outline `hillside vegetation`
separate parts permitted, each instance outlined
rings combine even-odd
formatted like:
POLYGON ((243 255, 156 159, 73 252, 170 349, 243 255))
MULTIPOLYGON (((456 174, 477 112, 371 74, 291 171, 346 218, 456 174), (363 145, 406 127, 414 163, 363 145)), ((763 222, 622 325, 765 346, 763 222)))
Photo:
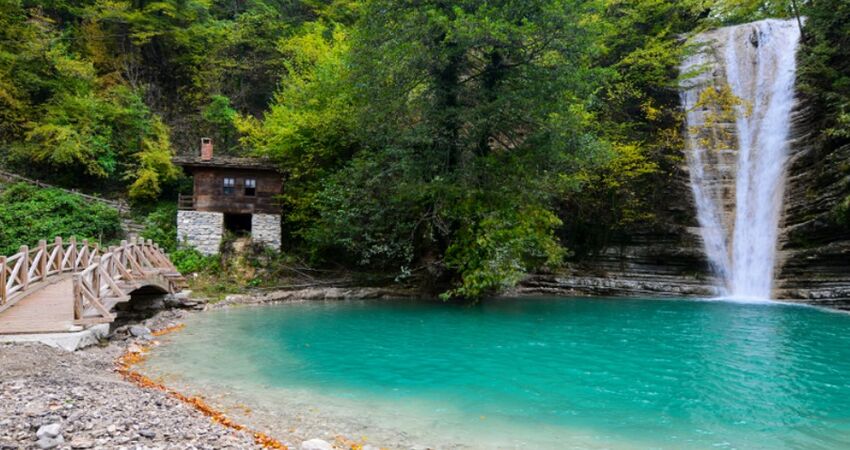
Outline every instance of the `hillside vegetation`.
POLYGON ((11 255, 17 252, 20 245, 33 245, 43 239, 51 243, 54 237, 59 236, 65 238, 76 237, 78 242, 88 238, 93 242, 110 243, 122 234, 118 211, 99 202, 88 201, 79 196, 57 189, 36 187, 25 183, 20 183, 7 186, 0 191, 0 255, 11 255))
MULTIPOLYGON (((263 155, 278 163, 284 175, 285 251, 316 266, 331 265, 417 277, 453 296, 473 296, 514 284, 528 271, 557 266, 569 255, 592 252, 607 245, 612 236, 655 224, 670 174, 680 163, 682 117, 676 88, 687 36, 710 27, 768 17, 793 17, 795 5, 812 18, 806 30, 815 50, 807 61, 813 94, 820 99, 832 139, 846 139, 846 53, 848 28, 844 1, 714 0, 462 0, 458 1, 352 0, 0 0, 0 147, 5 166, 68 186, 127 196, 141 206, 173 198, 181 175, 169 160, 174 153, 192 151, 201 135, 215 138, 217 152, 263 155)), ((161 209, 150 223, 168 219, 161 209)))

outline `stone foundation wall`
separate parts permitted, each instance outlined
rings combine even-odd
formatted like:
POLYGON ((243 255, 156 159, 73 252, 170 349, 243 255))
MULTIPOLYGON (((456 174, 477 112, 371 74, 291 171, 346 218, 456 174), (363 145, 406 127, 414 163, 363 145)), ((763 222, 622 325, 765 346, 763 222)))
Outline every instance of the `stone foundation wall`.
POLYGON ((180 243, 194 248, 204 255, 210 255, 218 253, 221 242, 224 229, 224 214, 216 212, 186 211, 178 211, 177 222, 178 239, 180 243))
POLYGON ((279 215, 269 214, 252 214, 252 237, 255 242, 262 243, 277 250, 281 249, 281 219, 279 215))

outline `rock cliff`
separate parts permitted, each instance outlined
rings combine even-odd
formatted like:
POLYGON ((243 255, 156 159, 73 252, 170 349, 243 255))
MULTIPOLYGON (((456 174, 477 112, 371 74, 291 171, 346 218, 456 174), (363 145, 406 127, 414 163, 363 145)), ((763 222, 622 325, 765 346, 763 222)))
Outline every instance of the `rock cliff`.
POLYGON ((784 219, 780 234, 779 253, 779 266, 776 276, 776 294, 779 298, 801 301, 850 310, 850 226, 838 224, 834 218, 834 209, 850 192, 850 146, 829 149, 817 144, 817 130, 812 129, 810 118, 804 109, 796 114, 794 124, 795 136, 794 153, 790 162, 788 184, 786 190, 784 219))
POLYGON ((515 294, 536 294, 559 295, 679 297, 704 297, 717 295, 716 280, 710 272, 699 235, 693 199, 688 183, 687 167, 678 167, 666 180, 663 193, 659 197, 663 200, 654 205, 656 221, 616 237, 611 244, 597 253, 571 260, 566 269, 554 274, 537 274, 528 278, 515 289, 515 294))

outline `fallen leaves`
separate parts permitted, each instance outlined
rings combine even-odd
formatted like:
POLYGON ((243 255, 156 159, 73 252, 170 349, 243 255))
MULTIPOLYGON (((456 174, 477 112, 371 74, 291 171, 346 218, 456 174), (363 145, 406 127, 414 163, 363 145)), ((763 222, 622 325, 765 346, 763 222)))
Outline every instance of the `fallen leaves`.
MULTIPOLYGON (((125 352, 116 362, 117 372, 123 376, 126 380, 132 382, 142 388, 159 390, 193 407, 219 424, 233 430, 251 433, 256 443, 267 449, 286 450, 287 446, 264 433, 255 431, 233 421, 198 397, 190 397, 182 394, 131 369, 144 360, 145 355, 150 349, 152 345, 147 345, 125 352)), ((182 329, 184 324, 174 326, 152 332, 153 336, 161 336, 182 329)))

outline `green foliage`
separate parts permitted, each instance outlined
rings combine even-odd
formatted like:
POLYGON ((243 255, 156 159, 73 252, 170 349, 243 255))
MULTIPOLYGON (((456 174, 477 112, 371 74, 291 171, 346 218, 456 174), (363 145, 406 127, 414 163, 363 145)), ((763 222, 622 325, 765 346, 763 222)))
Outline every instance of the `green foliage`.
POLYGON ((850 143, 850 33, 847 28, 850 21, 850 4, 840 0, 825 0, 811 3, 805 10, 807 21, 804 29, 806 40, 799 54, 800 62, 799 74, 801 89, 809 98, 809 104, 821 122, 817 125, 825 131, 821 136, 825 148, 835 148, 850 143))
MULTIPOLYGON (((665 197, 681 163, 683 119, 678 92, 680 60, 696 48, 683 44, 689 35, 710 27, 769 17, 791 17, 792 0, 418 0, 158 0, 154 1, 98 0, 70 1, 0 0, 0 163, 64 185, 127 194, 139 210, 174 192, 179 173, 170 161, 176 149, 195 149, 201 135, 215 138, 217 153, 251 153, 272 158, 282 171, 285 242, 290 251, 317 264, 414 274, 452 297, 474 297, 513 285, 527 272, 555 266, 566 256, 579 257, 599 250, 628 234, 658 226, 670 212, 665 197)), ((850 142, 850 80, 847 1, 799 1, 808 20, 800 73, 803 90, 813 101, 827 151, 850 142)), ((159 206, 147 215, 144 235, 173 251, 183 270, 198 271, 219 262, 177 247, 173 206, 159 206)), ((714 126, 742 106, 726 89, 705 91, 699 106, 713 109, 704 138, 721 147, 732 139, 714 126)), ((260 272, 268 273, 284 259, 267 257, 260 272)), ((247 272, 231 280, 265 283, 247 272)))
MULTIPOLYGON (((81 53, 79 47, 68 43, 73 35, 73 28, 63 30, 39 9, 25 9, 21 2, 5 0, 0 6, 3 33, 0 37, 0 96, 3 124, 0 128, 0 143, 10 147, 10 152, 5 156, 8 163, 26 172, 72 186, 90 185, 91 178, 105 186, 124 186, 133 198, 151 198, 159 194, 163 184, 174 179, 178 173, 170 161, 172 152, 168 137, 168 129, 156 114, 152 113, 142 100, 143 90, 115 80, 114 74, 102 72, 97 64, 97 54, 87 58, 81 53)), ((62 13, 79 13, 79 11, 62 8, 62 13)))
POLYGON ((850 195, 849 195, 841 201, 833 208, 832 213, 832 218, 834 222, 845 227, 850 228, 850 195))
MULTIPOLYGON (((715 0, 702 2, 711 8, 711 18, 723 24, 731 24, 740 23, 768 18, 783 18, 790 17, 793 13, 793 7, 791 0, 715 0)), ((797 0, 802 4, 804 0, 797 0)))
MULTIPOLYGON (((323 187, 309 203, 318 213, 303 235, 309 247, 320 255, 340 255, 359 265, 405 272, 422 269, 436 279, 454 280, 459 284, 449 295, 475 296, 493 287, 516 283, 519 273, 556 258, 535 258, 531 255, 552 255, 561 251, 553 232, 558 220, 531 220, 516 214, 518 208, 546 218, 556 196, 573 186, 572 175, 597 155, 604 153, 606 147, 587 131, 594 118, 587 107, 594 97, 591 84, 599 74, 588 66, 594 30, 580 21, 589 4, 585 2, 521 2, 463 1, 450 5, 440 2, 419 3, 368 1, 352 41, 346 83, 354 92, 343 91, 346 123, 353 123, 355 156, 347 166, 324 178, 323 187), (492 248, 476 248, 478 242, 493 242, 492 248), (464 255, 476 260, 465 265, 460 262, 464 255)), ((334 168, 335 161, 318 160, 322 168, 334 168)), ((327 103, 315 95, 312 104, 327 103)), ((347 152, 350 147, 343 145, 335 147, 347 152)), ((322 155, 307 147, 301 147, 313 154, 322 155)), ((321 148, 328 147, 310 137, 321 148)))
POLYGON ((660 169, 659 164, 646 154, 646 147, 632 142, 613 146, 611 155, 604 161, 580 172, 577 178, 580 188, 566 197, 560 208, 565 221, 561 231, 565 238, 569 242, 575 256, 584 257, 608 246, 617 233, 625 233, 655 220, 654 210, 647 205, 645 196, 652 191, 659 182, 660 169))
POLYGON ((182 248, 169 253, 169 257, 174 264, 178 271, 185 275, 196 273, 216 273, 220 268, 220 260, 218 255, 214 255, 206 256, 194 249, 188 248, 182 248))
POLYGON ((269 110, 261 122, 249 116, 239 117, 236 122, 243 135, 243 144, 259 154, 274 159, 286 173, 285 190, 281 199, 285 212, 284 229, 295 230, 296 238, 316 218, 314 203, 316 193, 322 188, 325 178, 343 165, 353 154, 357 141, 354 131, 356 127, 352 88, 348 67, 349 38, 341 25, 327 25, 320 23, 309 23, 296 35, 279 43, 279 48, 291 57, 286 66, 287 72, 269 110))
POLYGON ((119 237, 121 233, 120 222, 117 211, 101 203, 88 201, 82 197, 64 192, 60 190, 39 188, 26 184, 20 183, 7 186, 0 193, 0 255, 10 255, 16 252, 21 245, 34 246, 41 239, 51 239, 56 236, 67 238, 74 236, 79 240, 86 239, 107 243, 119 237))
POLYGON ((576 182, 578 188, 565 194, 559 206, 559 215, 564 222, 559 234, 577 258, 600 251, 613 242, 639 230, 652 228, 658 220, 665 221, 666 189, 671 176, 677 169, 683 143, 680 130, 684 127, 678 89, 679 65, 684 55, 694 50, 682 44, 684 36, 703 28, 715 2, 701 0, 672 2, 664 0, 612 0, 601 2, 601 7, 591 18, 601 34, 597 42, 599 49, 594 55, 592 64, 602 69, 604 76, 599 81, 599 100, 590 105, 597 118, 591 128, 612 143, 610 152, 595 165, 582 170, 576 182))
POLYGON ((514 286, 530 271, 544 267, 555 267, 560 263, 564 254, 564 250, 554 235, 554 228, 562 223, 551 211, 534 207, 522 209, 503 210, 483 218, 480 222, 467 225, 458 232, 457 238, 446 251, 446 265, 457 272, 461 279, 459 286, 443 294, 443 298, 459 297, 473 298, 514 286))
POLYGON ((233 145, 236 131, 234 122, 238 112, 232 108, 229 98, 221 95, 213 95, 210 102, 202 111, 202 118, 215 129, 221 138, 219 144, 225 149, 233 145))
POLYGON ((140 234, 142 238, 151 240, 156 243, 167 252, 173 252, 178 248, 176 221, 177 221, 177 206, 173 201, 160 202, 150 213, 145 216, 144 223, 145 228, 140 234))

